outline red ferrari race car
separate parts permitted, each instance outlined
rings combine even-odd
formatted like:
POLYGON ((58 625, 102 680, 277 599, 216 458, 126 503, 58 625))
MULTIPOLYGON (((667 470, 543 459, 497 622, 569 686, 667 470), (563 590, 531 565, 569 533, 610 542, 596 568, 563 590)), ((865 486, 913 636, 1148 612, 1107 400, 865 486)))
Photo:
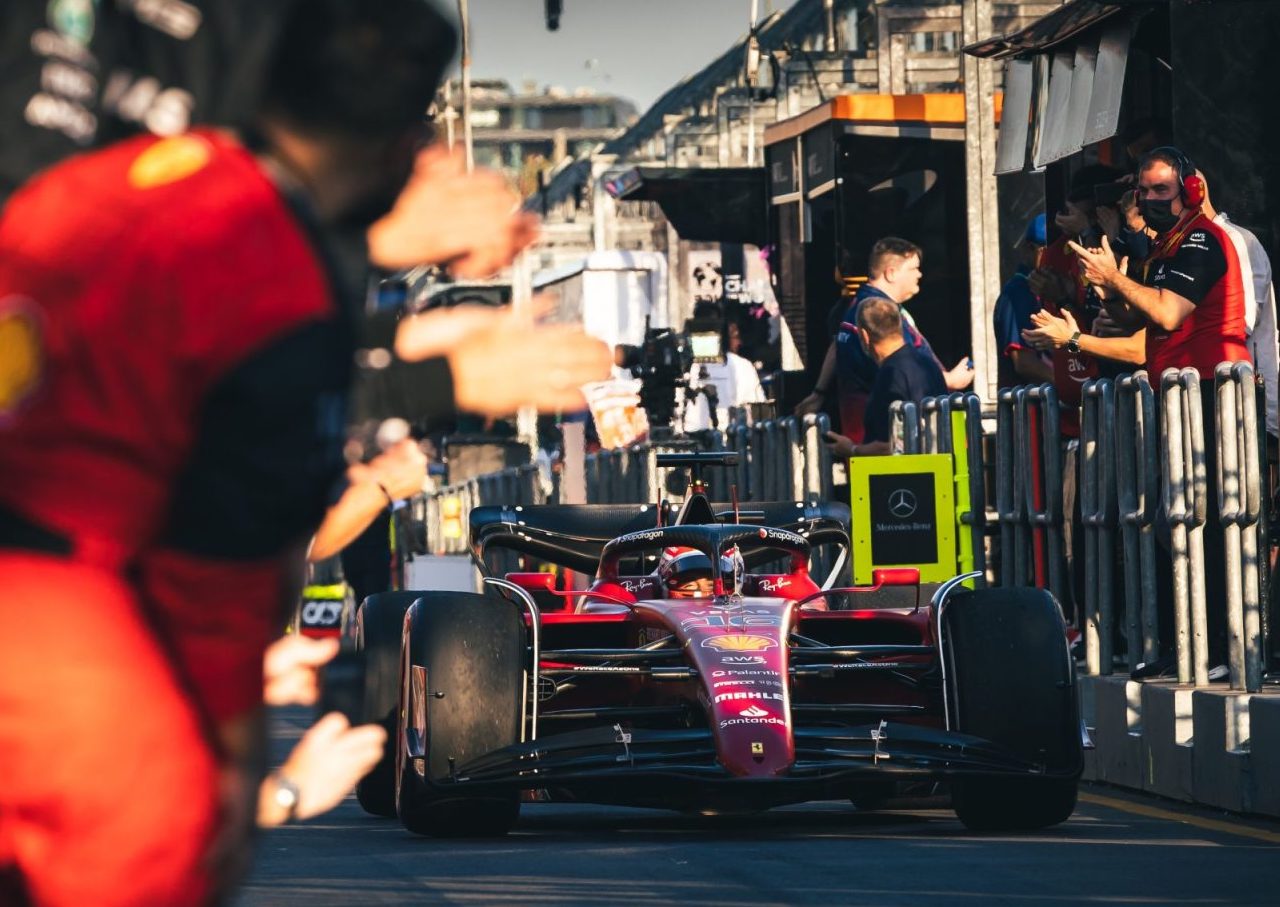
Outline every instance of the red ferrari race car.
POLYGON ((697 470, 731 454, 662 455, 660 465, 693 467, 692 491, 682 505, 491 506, 471 512, 474 557, 486 572, 514 553, 591 576, 587 589, 558 591, 554 573, 514 572, 485 578, 487 593, 399 592, 368 597, 357 616, 356 635, 365 660, 364 718, 389 725, 388 754, 356 791, 367 812, 398 817, 411 832, 439 836, 503 834, 512 827, 523 801, 577 801, 707 812, 750 811, 810 800, 847 798, 865 808, 905 792, 946 784, 957 816, 971 829, 1034 829, 1062 822, 1073 812, 1083 755, 1075 676, 1059 607, 1048 593, 1033 589, 966 589, 958 576, 921 603, 916 570, 881 570, 870 588, 832 588, 840 563, 820 585, 809 572, 817 551, 848 553, 849 509, 837 504, 753 503, 751 511, 709 502, 697 470))

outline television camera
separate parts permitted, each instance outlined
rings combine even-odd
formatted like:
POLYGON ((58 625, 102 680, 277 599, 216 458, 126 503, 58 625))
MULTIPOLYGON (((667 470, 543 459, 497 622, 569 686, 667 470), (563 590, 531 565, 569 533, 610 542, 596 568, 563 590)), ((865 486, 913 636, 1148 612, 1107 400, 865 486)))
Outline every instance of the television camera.
POLYGON ((641 381, 640 404, 648 416, 651 439, 669 438, 673 435, 679 392, 683 391, 685 405, 700 396, 706 397, 713 425, 717 427, 718 391, 707 379, 706 364, 725 362, 724 325, 720 318, 688 318, 681 332, 668 327, 653 328, 646 317, 644 340, 640 345, 619 345, 616 349, 616 362, 641 381), (690 381, 691 372, 696 364, 702 364, 700 382, 695 385, 690 381))

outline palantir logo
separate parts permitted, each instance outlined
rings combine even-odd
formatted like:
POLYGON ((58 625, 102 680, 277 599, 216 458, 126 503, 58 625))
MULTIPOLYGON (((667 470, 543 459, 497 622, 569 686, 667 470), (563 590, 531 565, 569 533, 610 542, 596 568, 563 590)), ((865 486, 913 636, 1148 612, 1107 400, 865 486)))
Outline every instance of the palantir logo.
POLYGON ((890 513, 901 520, 913 515, 917 509, 917 502, 913 493, 903 487, 891 492, 888 503, 890 513))

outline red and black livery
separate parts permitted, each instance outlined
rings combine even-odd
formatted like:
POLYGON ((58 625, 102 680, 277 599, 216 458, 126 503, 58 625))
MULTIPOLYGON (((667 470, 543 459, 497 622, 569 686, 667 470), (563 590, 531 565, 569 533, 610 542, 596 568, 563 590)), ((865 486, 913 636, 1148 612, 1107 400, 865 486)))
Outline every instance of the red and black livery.
MULTIPOLYGON (((488 569, 511 550, 594 577, 583 591, 557 591, 554 574, 520 572, 486 578, 488 594, 398 592, 365 600, 357 624, 367 668, 366 717, 389 722, 389 755, 357 791, 366 810, 399 817, 410 830, 433 835, 503 833, 514 823, 522 799, 583 801, 701 811, 749 811, 808 800, 848 798, 865 807, 930 782, 946 782, 960 818, 973 828, 1036 828, 1062 822, 1074 808, 1083 752, 1074 673, 1059 607, 1049 594, 1034 589, 965 589, 959 576, 921 603, 916 570, 879 570, 872 588, 831 588, 849 548, 849 510, 840 504, 752 503, 753 511, 709 502, 695 476, 694 491, 679 509, 669 505, 493 506, 471 512, 474 557, 488 569), (714 589, 707 597, 674 597, 653 569, 660 552, 675 545, 706 553, 714 589), (833 561, 824 580, 810 576, 810 564, 833 561)), ((667 454, 665 466, 721 463, 732 454, 667 454)))

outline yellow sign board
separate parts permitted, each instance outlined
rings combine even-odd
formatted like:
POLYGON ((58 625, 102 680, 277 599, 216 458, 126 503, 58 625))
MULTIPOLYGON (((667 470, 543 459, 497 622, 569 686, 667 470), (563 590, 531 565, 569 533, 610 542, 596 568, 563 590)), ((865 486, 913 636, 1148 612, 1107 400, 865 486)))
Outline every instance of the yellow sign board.
POLYGON ((853 580, 858 586, 871 584, 874 569, 889 567, 917 567, 921 582, 942 582, 955 576, 957 560, 953 469, 951 456, 944 454, 857 457, 850 460, 849 477, 851 495, 853 580))

